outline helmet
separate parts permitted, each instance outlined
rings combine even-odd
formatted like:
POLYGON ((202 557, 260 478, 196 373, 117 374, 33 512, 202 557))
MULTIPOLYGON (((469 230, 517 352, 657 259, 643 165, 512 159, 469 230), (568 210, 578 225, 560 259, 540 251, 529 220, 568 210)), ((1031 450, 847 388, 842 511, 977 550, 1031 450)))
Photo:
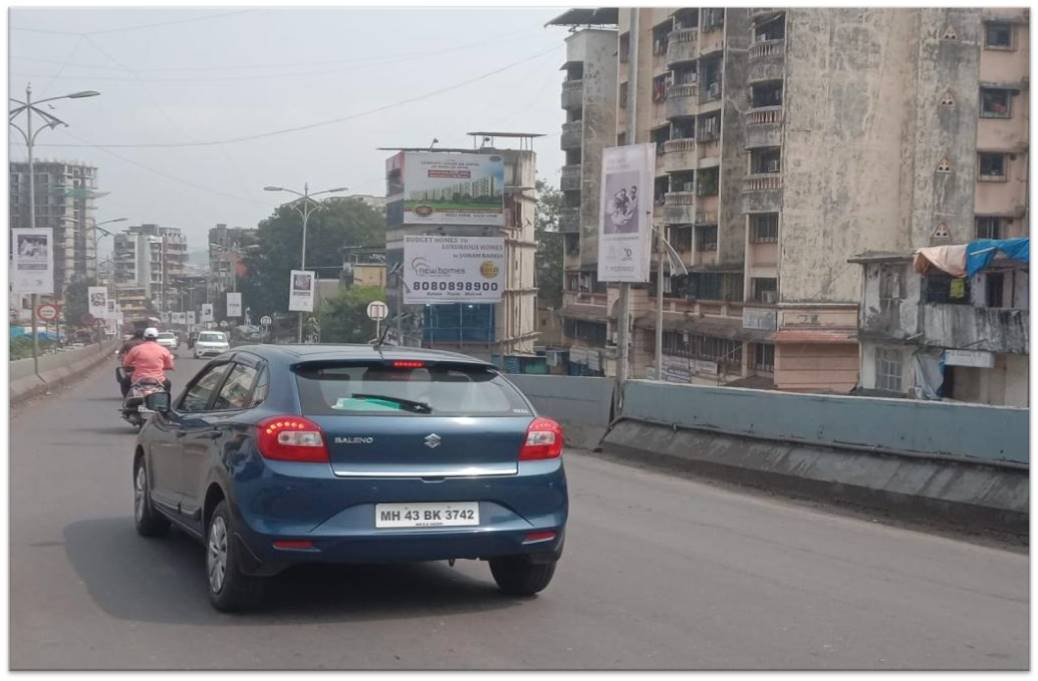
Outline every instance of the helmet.
POLYGON ((158 335, 158 330, 154 327, 149 327, 144 330, 143 335, 145 339, 156 339, 158 335))

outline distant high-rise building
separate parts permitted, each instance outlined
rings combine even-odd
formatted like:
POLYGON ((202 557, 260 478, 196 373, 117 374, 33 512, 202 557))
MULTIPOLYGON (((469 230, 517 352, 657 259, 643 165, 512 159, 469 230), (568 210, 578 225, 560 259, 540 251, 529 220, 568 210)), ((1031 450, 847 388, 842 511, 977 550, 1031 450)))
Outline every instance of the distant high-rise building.
POLYGON ((187 260, 187 240, 180 228, 164 227, 154 224, 136 225, 115 235, 113 244, 114 276, 118 291, 120 284, 136 284, 135 291, 143 288, 144 300, 150 301, 157 312, 164 312, 174 309, 177 298, 174 279, 183 273, 187 260))

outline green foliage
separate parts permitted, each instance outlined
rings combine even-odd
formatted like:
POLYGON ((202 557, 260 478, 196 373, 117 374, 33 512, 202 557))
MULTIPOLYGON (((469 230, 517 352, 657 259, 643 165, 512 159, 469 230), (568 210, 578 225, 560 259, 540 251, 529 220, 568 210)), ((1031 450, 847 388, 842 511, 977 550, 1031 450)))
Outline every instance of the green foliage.
POLYGON ((538 305, 559 308, 562 304, 563 274, 563 235, 558 231, 560 211, 563 197, 562 193, 538 179, 536 186, 538 193, 538 201, 535 226, 535 238, 537 245, 535 257, 536 277, 535 281, 538 288, 538 305))
MULTIPOLYGON (((244 259, 246 271, 239 281, 239 289, 243 294, 243 306, 250 308, 252 318, 258 320, 262 315, 288 311, 289 271, 300 268, 302 229, 302 218, 290 203, 278 207, 274 214, 259 224, 256 243, 260 247, 248 253, 244 259)), ((340 249, 346 246, 384 247, 385 219, 382 213, 355 199, 332 199, 309 217, 307 235, 307 269, 316 270, 321 278, 336 277, 344 259, 340 249)))
POLYGON ((77 279, 71 282, 66 288, 63 315, 69 326, 80 326, 83 315, 88 312, 88 287, 96 285, 95 280, 91 279, 77 279))
POLYGON ((337 296, 324 299, 319 312, 319 321, 321 328, 321 342, 356 343, 364 343, 375 337, 375 322, 367 317, 366 308, 370 302, 382 299, 386 293, 380 287, 364 287, 354 286, 341 291, 337 296))
MULTIPOLYGON (((10 338, 9 359, 12 361, 31 357, 33 345, 31 335, 10 338)), ((40 337, 39 344, 39 349, 41 354, 53 346, 54 342, 40 337)))

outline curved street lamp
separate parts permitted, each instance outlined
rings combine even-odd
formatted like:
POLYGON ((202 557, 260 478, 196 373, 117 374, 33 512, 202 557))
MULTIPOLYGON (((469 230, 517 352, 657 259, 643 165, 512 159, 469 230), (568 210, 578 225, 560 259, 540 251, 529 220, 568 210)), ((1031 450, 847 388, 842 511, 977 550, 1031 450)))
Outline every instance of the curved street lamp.
MULTIPOLYGON (((301 270, 306 270, 306 238, 308 221, 311 214, 322 207, 322 202, 315 200, 311 197, 322 195, 347 191, 348 187, 333 188, 311 193, 308 188, 308 183, 304 183, 304 191, 302 192, 278 186, 265 186, 263 191, 280 192, 287 192, 300 197, 301 201, 295 201, 301 205, 292 205, 293 209, 302 216, 302 224, 301 270)), ((302 344, 304 312, 300 312, 297 339, 302 344)))

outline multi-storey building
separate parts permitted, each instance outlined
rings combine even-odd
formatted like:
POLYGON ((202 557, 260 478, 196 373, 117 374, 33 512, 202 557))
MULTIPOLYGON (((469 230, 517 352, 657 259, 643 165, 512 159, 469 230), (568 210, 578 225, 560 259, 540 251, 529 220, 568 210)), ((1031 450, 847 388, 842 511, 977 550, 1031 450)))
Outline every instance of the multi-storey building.
POLYGON ((249 246, 254 244, 257 238, 256 228, 228 227, 224 224, 218 224, 209 230, 209 253, 210 291, 214 300, 219 299, 221 295, 228 291, 238 291, 237 279, 240 275, 242 257, 249 246))
MULTIPOLYGON (((869 251, 900 251, 924 245, 967 241, 975 236, 1026 235, 1028 23, 1027 10, 847 8, 641 8, 619 12, 617 144, 653 142, 657 145, 655 220, 684 261, 690 275, 667 278, 664 291, 664 372, 671 380, 774 387, 787 390, 848 392, 860 382, 857 318, 862 272, 847 259, 869 251)), ((635 376, 645 376, 654 359, 655 283, 632 288, 632 367, 635 376)), ((608 320, 607 339, 615 338, 617 289, 610 287, 600 318, 608 320)))
MULTIPOLYGON (((94 199, 101 195, 96 192, 97 168, 80 163, 57 161, 34 161, 36 227, 54 230, 54 294, 60 299, 65 288, 75 279, 88 280, 96 277, 97 258, 94 219, 91 214, 95 207, 94 199)), ((27 162, 10 162, 10 227, 26 228, 31 226, 29 212, 29 182, 27 162)))
POLYGON ((164 227, 154 224, 142 224, 115 235, 113 246, 114 276, 118 291, 119 284, 134 284, 144 289, 145 299, 159 312, 174 310, 177 298, 174 278, 182 274, 188 259, 186 238, 179 228, 164 227))

